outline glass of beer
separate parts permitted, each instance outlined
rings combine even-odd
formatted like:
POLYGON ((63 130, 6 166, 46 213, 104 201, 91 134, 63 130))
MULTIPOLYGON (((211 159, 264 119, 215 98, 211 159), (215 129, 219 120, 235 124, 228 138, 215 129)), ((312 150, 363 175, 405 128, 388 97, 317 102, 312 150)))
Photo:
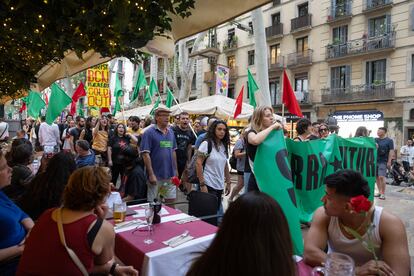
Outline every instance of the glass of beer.
POLYGON ((114 202, 113 207, 113 218, 115 223, 119 223, 124 222, 126 215, 127 206, 126 208, 126 202, 122 202, 117 201, 119 202, 114 202))

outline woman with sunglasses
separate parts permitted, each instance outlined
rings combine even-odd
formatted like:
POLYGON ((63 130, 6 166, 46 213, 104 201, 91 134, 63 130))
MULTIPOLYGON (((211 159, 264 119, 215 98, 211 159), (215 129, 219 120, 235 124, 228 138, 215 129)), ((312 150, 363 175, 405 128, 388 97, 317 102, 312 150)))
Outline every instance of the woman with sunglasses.
POLYGON ((323 138, 327 138, 329 135, 329 130, 328 126, 324 123, 321 123, 319 129, 319 135, 321 139, 323 138))
POLYGON ((219 120, 215 120, 209 128, 204 141, 200 145, 197 152, 197 157, 196 170, 197 176, 200 182, 200 190, 203 192, 208 192, 218 197, 218 204, 217 209, 219 212, 220 209, 223 191, 225 189, 225 195, 229 195, 231 187, 230 176, 227 160, 228 158, 230 139, 229 131, 226 122, 219 120), (226 186, 224 187, 224 182, 226 182, 226 186))

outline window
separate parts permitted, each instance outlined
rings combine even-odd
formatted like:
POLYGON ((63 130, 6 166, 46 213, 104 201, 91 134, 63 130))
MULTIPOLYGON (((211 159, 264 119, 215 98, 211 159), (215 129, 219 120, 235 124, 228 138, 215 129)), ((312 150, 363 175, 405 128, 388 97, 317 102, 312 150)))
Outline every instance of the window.
POLYGON ((122 73, 123 71, 123 60, 118 60, 117 64, 118 62, 118 72, 122 73))
POLYGON ((235 93, 235 89, 234 85, 232 85, 228 87, 228 93, 227 97, 232 98, 234 98, 235 93))
POLYGON ((177 85, 179 89, 181 89, 181 85, 182 85, 181 81, 181 77, 179 76, 177 76, 177 85))
POLYGON ((350 66, 337 66, 339 67, 335 67, 331 68, 331 88, 334 89, 342 88, 346 88, 350 86, 350 66))
POLYGON ((231 68, 235 68, 236 64, 236 61, 235 56, 228 56, 227 60, 228 62, 228 67, 231 68))
POLYGON ((271 19, 272 25, 276 25, 281 23, 280 12, 276 13, 271 15, 271 19))
POLYGON ((158 58, 158 72, 163 72, 164 70, 164 62, 163 58, 158 58))
POLYGON ((332 33, 333 41, 331 41, 335 44, 342 44, 347 42, 348 38, 348 26, 346 25, 342 26, 341 26, 334 28, 332 33))
POLYGON ((272 80, 269 82, 270 94, 271 102, 272 106, 274 106, 281 103, 280 84, 280 79, 278 78, 274 80, 272 80))
POLYGON ((270 62, 271 64, 275 64, 280 62, 280 44, 270 45, 270 62))
POLYGON ((308 78, 307 73, 302 73, 304 74, 299 74, 295 75, 295 91, 301 91, 305 92, 308 91, 308 78))
POLYGON ((306 1, 306 3, 299 5, 298 6, 298 17, 300 17, 308 15, 308 4, 306 1))
POLYGON ((377 85, 382 84, 386 82, 386 59, 382 59, 382 60, 371 61, 366 63, 366 83, 370 85, 377 85))
POLYGON ((411 82, 414 82, 414 54, 412 54, 411 57, 411 82))
POLYGON ((196 80, 196 78, 197 74, 194 74, 192 79, 191 86, 191 90, 196 90, 197 88, 196 83, 197 85, 196 80))
POLYGON ((414 120, 414 109, 410 109, 409 115, 409 119, 412 120, 414 120))
POLYGON ((248 66, 254 65, 255 51, 253 50, 249 51, 248 52, 248 66))
POLYGON ((246 84, 245 88, 246 86, 246 90, 247 94, 246 92, 246 98, 249 99, 250 98, 249 95, 249 83, 247 80, 246 84))
POLYGON ((217 47, 217 43, 216 36, 215 34, 211 34, 210 39, 210 47, 217 47))
POLYGON ((234 40, 233 39, 235 36, 235 29, 233 28, 229 29, 228 30, 228 41, 234 40))
MULTIPOLYGON (((158 79, 157 81, 157 85, 159 93, 162 94, 164 92, 163 87, 164 89, 163 83, 164 83, 163 79, 158 79)), ((159 96, 157 95, 153 95, 154 100, 157 99, 155 98, 159 96)))
POLYGON ((253 25, 254 24, 250 21, 248 24, 250 31, 250 33, 248 34, 253 35, 254 34, 253 25))
POLYGON ((298 38, 296 42, 296 44, 297 52, 300 53, 307 52, 308 48, 308 37, 306 36, 307 37, 298 38))
POLYGON ((391 16, 389 15, 385 15, 378 17, 369 19, 368 25, 369 37, 374 37, 383 35, 390 32, 391 22, 391 16))

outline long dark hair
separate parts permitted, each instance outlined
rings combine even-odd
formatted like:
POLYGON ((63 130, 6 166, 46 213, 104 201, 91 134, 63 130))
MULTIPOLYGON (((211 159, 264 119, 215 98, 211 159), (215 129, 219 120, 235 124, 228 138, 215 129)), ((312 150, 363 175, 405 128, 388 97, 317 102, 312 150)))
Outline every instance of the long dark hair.
POLYGON ((229 275, 272 275, 295 276, 295 266, 293 258, 293 247, 287 221, 279 204, 269 196, 263 193, 255 191, 244 194, 231 205, 225 214, 221 225, 212 243, 202 256, 195 261, 188 272, 186 276, 229 275))
POLYGON ((76 165, 72 153, 59 152, 50 159, 44 172, 37 174, 28 186, 28 190, 22 197, 19 203, 20 207, 30 215, 33 219, 37 219, 43 211, 49 208, 60 206, 62 199, 63 191, 71 174, 76 169, 76 165))
POLYGON ((223 144, 225 148, 225 152, 228 157, 229 146, 230 144, 230 136, 229 132, 228 127, 225 121, 219 120, 215 120, 209 128, 205 138, 205 140, 209 140, 217 147, 218 147, 216 139, 216 129, 219 124, 221 124, 225 125, 226 128, 225 135, 221 141, 223 144))
POLYGON ((92 121, 93 117, 91 116, 89 116, 85 121, 85 129, 90 130, 93 128, 92 125, 92 121))
POLYGON ((127 129, 125 125, 126 124, 120 123, 118 124, 117 124, 114 130, 114 136, 118 136, 119 132, 118 134, 118 128, 121 124, 123 126, 124 130, 123 138, 124 136, 125 138, 127 131, 127 129))

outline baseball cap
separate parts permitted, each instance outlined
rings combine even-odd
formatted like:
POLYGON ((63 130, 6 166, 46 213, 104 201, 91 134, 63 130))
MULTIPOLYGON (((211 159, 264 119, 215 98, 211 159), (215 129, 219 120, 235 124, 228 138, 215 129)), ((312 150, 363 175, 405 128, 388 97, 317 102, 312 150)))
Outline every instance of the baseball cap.
POLYGON ((157 114, 159 112, 166 112, 171 113, 171 111, 167 106, 160 104, 155 110, 154 114, 157 114))

